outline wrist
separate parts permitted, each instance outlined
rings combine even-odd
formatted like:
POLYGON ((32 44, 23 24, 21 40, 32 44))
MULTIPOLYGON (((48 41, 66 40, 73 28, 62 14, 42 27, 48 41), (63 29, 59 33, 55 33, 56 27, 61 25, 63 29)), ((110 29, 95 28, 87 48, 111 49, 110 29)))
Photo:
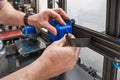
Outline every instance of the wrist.
POLYGON ((32 22, 32 15, 28 17, 28 23, 29 25, 33 25, 32 22))
POLYGON ((30 76, 30 80, 48 80, 49 78, 46 71, 47 71, 43 61, 44 60, 38 59, 36 61, 32 63, 29 67, 29 69, 27 69, 28 75, 30 76))
POLYGON ((28 23, 30 23, 28 19, 29 19, 29 17, 33 14, 26 13, 28 14, 25 14, 23 19, 24 25, 29 25, 27 26, 31 25, 28 23))

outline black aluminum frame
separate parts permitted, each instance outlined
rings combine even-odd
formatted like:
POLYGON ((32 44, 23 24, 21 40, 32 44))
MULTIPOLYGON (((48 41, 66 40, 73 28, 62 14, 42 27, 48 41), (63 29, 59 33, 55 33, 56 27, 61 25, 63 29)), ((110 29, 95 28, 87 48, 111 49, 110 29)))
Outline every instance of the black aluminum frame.
MULTIPOLYGON (((120 60, 120 43, 116 41, 120 36, 120 0, 106 0, 107 2, 107 7, 106 24, 106 34, 95 31, 79 25, 73 25, 73 33, 77 38, 82 37, 90 37, 92 38, 91 43, 91 45, 87 48, 89 48, 99 53, 104 56, 103 72, 103 76, 102 80, 116 80, 117 78, 117 69, 112 65, 112 61, 118 62, 116 60, 116 59, 120 60)), ((61 0, 60 3, 60 8, 62 8, 66 11, 68 10, 65 8, 67 0, 61 0)), ((48 1, 49 3, 49 0, 48 1)))
MULTIPOLYGON (((67 0, 57 0, 59 1, 55 3, 57 3, 59 8, 61 8, 65 11, 67 12, 67 0)), ((54 0, 48 0, 48 8, 53 8, 52 5, 52 1, 54 0)))

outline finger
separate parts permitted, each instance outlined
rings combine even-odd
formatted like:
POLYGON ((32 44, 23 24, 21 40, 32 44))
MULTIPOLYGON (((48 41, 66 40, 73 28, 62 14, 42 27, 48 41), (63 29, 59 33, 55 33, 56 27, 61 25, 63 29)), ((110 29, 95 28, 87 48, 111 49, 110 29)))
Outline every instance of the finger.
POLYGON ((44 24, 44 28, 46 29, 55 35, 57 35, 57 30, 54 28, 56 27, 54 27, 47 22, 44 24))
POLYGON ((51 15, 51 17, 56 19, 60 24, 65 25, 66 25, 66 24, 60 15, 61 14, 56 13, 55 11, 51 11, 50 17, 51 15))
POLYGON ((74 38, 76 37, 72 34, 68 33, 68 35, 70 38, 74 38))
POLYGON ((67 15, 63 9, 59 8, 55 9, 54 10, 54 11, 61 15, 64 19, 68 19, 69 20, 70 19, 68 15, 67 15))
POLYGON ((60 46, 62 47, 63 46, 66 44, 66 33, 63 38, 62 38, 58 41, 60 46))
MULTIPOLYGON (((60 42, 58 42, 60 46, 65 46, 67 43, 66 38, 67 34, 65 34, 63 38, 58 41, 60 42)), ((68 36, 71 38, 75 38, 74 35, 73 35, 69 33, 68 36)))

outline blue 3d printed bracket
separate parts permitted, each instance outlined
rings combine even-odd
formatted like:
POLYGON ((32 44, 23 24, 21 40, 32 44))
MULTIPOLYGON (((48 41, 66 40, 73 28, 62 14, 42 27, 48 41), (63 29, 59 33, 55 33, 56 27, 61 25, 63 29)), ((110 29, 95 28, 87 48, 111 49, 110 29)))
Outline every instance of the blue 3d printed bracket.
POLYGON ((65 20, 66 25, 64 26, 59 23, 56 19, 52 19, 49 23, 56 28, 57 32, 57 33, 56 37, 54 34, 50 33, 49 34, 49 41, 51 42, 56 41, 60 39, 67 33, 71 33, 72 35, 72 21, 70 20, 65 20))

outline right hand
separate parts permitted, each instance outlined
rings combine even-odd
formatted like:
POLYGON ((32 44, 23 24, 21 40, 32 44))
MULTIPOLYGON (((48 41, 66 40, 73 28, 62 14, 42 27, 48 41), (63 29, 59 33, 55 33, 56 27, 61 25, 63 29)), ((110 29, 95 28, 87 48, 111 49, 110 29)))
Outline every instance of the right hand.
MULTIPOLYGON (((40 62, 42 63, 43 67, 43 72, 45 72, 41 74, 44 74, 45 77, 50 78, 56 76, 69 70, 73 69, 76 64, 80 51, 80 48, 68 46, 65 46, 66 42, 65 36, 60 40, 55 42, 48 47, 44 52, 40 58, 40 62)), ((71 38, 75 38, 73 35, 69 34, 69 35, 71 38)))
POLYGON ((57 35, 57 30, 56 30, 54 26, 53 28, 53 26, 49 24, 49 21, 52 19, 56 19, 60 24, 65 25, 66 25, 66 24, 63 19, 68 19, 69 21, 69 18, 67 14, 65 13, 63 9, 59 8, 55 9, 48 9, 44 11, 34 15, 32 15, 28 18, 28 22, 30 25, 34 25, 36 27, 41 28, 45 28, 46 29, 55 35, 57 35))

